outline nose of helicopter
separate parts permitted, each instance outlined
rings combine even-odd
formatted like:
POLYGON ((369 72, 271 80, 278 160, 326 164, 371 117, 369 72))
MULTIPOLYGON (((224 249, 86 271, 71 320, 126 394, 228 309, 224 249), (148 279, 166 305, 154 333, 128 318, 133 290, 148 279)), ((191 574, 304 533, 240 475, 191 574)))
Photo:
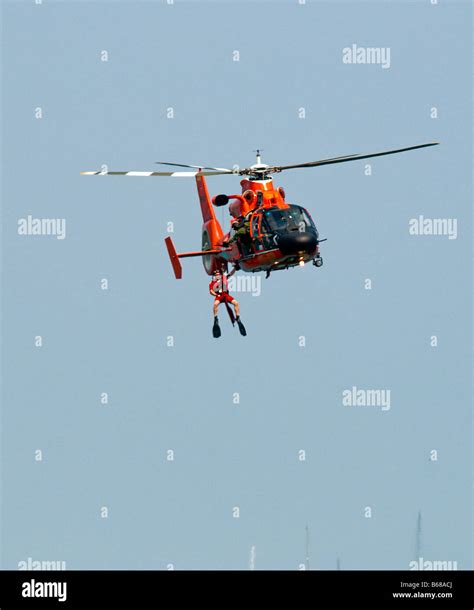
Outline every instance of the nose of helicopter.
POLYGON ((282 235, 278 238, 278 246, 283 255, 292 255, 302 253, 311 254, 315 252, 318 243, 315 235, 311 232, 305 232, 296 231, 292 232, 289 232, 282 235))

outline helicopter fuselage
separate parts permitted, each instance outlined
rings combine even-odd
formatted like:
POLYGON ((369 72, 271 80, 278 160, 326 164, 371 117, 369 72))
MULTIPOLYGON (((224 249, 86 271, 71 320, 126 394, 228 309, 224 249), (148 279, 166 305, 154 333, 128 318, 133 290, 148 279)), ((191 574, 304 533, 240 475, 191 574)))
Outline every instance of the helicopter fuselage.
MULTIPOLYGON (((285 192, 282 187, 275 188, 272 178, 264 179, 245 179, 240 182, 242 189, 242 195, 218 195, 211 200, 215 207, 227 205, 231 216, 231 230, 226 234, 219 235, 222 230, 215 216, 211 223, 215 224, 213 248, 222 248, 222 252, 203 259, 205 270, 211 274, 217 265, 231 263, 246 272, 264 271, 269 272, 304 264, 311 261, 320 266, 322 262, 319 250, 319 233, 311 216, 305 208, 287 202, 285 192)), ((203 251, 211 246, 209 221, 203 228, 203 251)))

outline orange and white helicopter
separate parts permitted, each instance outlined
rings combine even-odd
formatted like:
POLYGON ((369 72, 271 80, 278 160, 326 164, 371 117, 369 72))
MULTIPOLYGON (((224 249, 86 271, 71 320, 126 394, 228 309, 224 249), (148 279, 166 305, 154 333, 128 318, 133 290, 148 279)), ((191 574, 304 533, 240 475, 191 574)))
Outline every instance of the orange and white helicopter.
POLYGON ((211 276, 217 269, 226 271, 228 263, 245 272, 266 271, 267 278, 272 271, 286 269, 312 261, 316 267, 322 266, 323 262, 319 248, 321 241, 317 228, 310 214, 305 208, 287 202, 284 189, 273 185, 272 175, 290 169, 315 167, 383 156, 437 145, 438 141, 408 147, 369 154, 357 154, 290 165, 272 166, 261 163, 260 150, 256 151, 256 164, 244 169, 231 169, 163 162, 158 164, 190 169, 194 171, 153 172, 133 171, 94 171, 80 172, 84 175, 105 175, 144 176, 195 177, 203 219, 202 232, 202 247, 200 251, 177 253, 170 236, 165 241, 176 279, 182 278, 181 258, 201 256, 205 270, 211 276), (246 176, 240 182, 242 194, 219 194, 211 199, 207 187, 206 176, 227 175, 246 176), (229 232, 225 234, 216 217, 213 206, 219 207, 229 205, 231 227, 229 232))

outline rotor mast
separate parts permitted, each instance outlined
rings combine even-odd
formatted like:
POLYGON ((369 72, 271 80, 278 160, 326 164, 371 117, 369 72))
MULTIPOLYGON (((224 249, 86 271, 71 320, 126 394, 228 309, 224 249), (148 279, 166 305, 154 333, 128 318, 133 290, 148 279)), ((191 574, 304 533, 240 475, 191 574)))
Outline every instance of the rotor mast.
POLYGON ((261 151, 264 149, 255 149, 257 150, 252 151, 256 153, 256 164, 259 165, 262 163, 261 160, 261 151))

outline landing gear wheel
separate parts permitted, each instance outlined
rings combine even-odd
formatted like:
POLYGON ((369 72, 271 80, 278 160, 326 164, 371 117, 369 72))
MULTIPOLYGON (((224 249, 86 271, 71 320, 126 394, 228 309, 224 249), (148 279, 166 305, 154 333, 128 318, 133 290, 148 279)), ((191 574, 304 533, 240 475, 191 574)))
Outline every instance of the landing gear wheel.
POLYGON ((323 259, 321 257, 314 259, 313 264, 318 268, 323 266, 323 259))

